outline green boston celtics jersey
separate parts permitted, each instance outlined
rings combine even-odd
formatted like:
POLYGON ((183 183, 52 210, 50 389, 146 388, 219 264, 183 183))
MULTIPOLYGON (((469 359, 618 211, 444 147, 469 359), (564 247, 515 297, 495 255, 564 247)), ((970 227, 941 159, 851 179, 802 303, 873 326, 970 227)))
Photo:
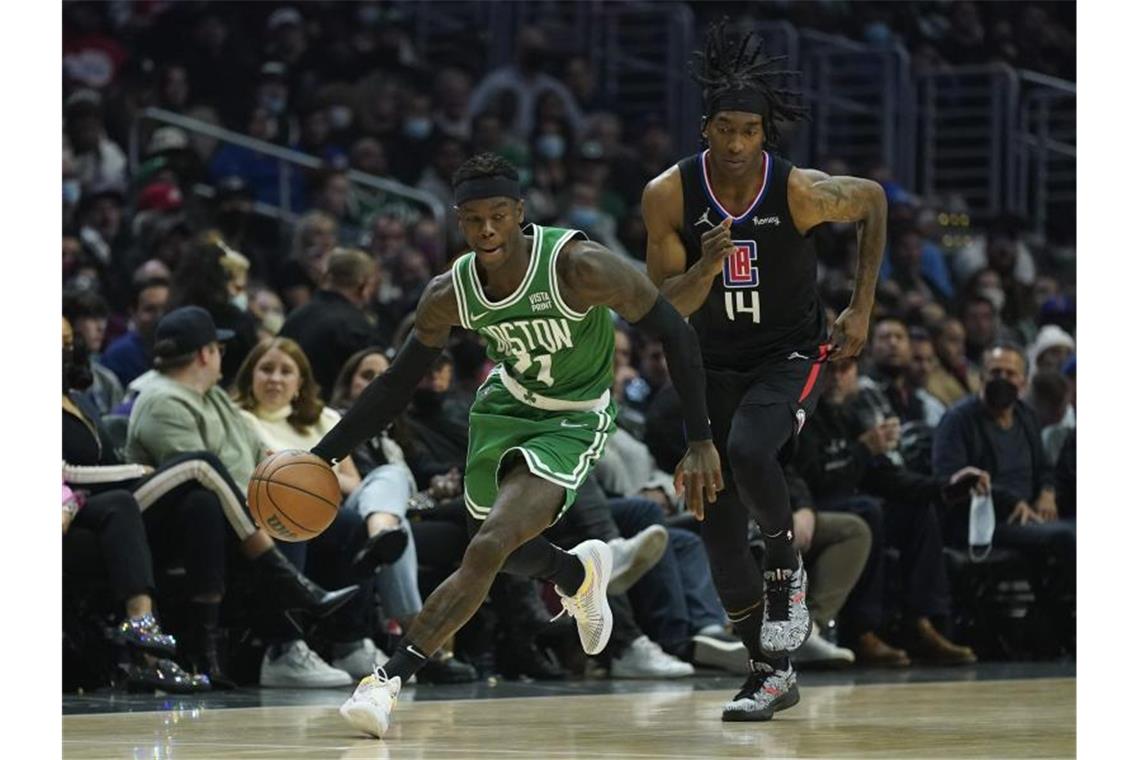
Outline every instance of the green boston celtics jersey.
POLYGON ((606 403, 612 382, 613 324, 607 307, 592 307, 584 314, 571 309, 561 297, 556 272, 557 257, 564 246, 573 238, 586 239, 580 231, 530 225, 529 231, 533 238, 528 268, 521 283, 514 293, 495 303, 485 293, 478 279, 473 251, 458 258, 452 268, 452 280, 457 294, 461 324, 484 337, 489 355, 500 364, 499 372, 505 386, 522 401, 531 405, 552 410, 582 408, 595 402, 606 403))

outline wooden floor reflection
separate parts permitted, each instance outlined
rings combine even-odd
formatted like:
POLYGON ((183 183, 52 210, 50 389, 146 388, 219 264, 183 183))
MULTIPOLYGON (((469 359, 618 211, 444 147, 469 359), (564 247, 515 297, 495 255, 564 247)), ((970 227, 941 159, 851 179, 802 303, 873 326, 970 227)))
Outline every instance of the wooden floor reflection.
POLYGON ((63 720, 64 758, 424 758, 625 758, 888 757, 1075 757, 1075 678, 912 684, 802 687, 802 703, 766 724, 723 724, 718 717, 726 693, 686 689, 684 684, 651 693, 422 702, 402 698, 391 730, 383 742, 360 738, 337 716, 334 706, 265 707, 65 716, 63 720))

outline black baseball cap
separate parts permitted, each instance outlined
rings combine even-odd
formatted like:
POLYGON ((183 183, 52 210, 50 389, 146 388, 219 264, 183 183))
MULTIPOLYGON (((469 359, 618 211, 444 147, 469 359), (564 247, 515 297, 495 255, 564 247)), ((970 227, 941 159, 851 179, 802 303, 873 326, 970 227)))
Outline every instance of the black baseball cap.
POLYGON ((184 357, 215 341, 226 341, 234 337, 234 331, 225 329, 218 329, 208 311, 198 306, 186 306, 175 309, 161 318, 156 328, 154 351, 156 366, 161 367, 163 363, 173 359, 184 357))

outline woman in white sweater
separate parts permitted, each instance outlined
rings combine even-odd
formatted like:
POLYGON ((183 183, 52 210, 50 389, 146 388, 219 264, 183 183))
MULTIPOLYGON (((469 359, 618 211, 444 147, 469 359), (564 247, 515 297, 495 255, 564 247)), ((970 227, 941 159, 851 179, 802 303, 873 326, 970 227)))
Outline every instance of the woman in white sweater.
MULTIPOLYGON (((272 338, 261 342, 249 353, 238 372, 232 393, 235 401, 268 450, 309 449, 340 420, 339 414, 323 405, 308 359, 298 344, 288 338, 272 338)), ((326 532, 310 542, 282 545, 282 550, 299 566, 310 566, 317 575, 371 576, 379 564, 392 562, 405 552, 407 533, 399 528, 378 536, 367 537, 359 511, 341 508, 336 519, 326 532)), ((329 632, 334 642, 332 666, 358 678, 371 672, 374 664, 382 664, 387 659, 368 637, 371 593, 365 587, 338 618, 338 630, 329 632)), ((350 457, 335 466, 343 495, 348 496, 361 485, 361 478, 350 457)), ((303 643, 294 641, 285 646, 294 648, 303 643)))

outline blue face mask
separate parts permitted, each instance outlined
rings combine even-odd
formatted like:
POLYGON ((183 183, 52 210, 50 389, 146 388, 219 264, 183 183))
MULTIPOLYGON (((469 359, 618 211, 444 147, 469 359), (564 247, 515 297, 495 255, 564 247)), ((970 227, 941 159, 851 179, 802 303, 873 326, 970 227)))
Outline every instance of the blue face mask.
POLYGON ((62 184, 62 199, 64 204, 69 205, 75 205, 79 200, 81 196, 81 185, 79 180, 64 180, 62 184))
POLYGON ((556 160, 562 158, 565 152, 565 141, 563 137, 559 135, 542 135, 536 142, 536 151, 544 158, 550 160, 556 160))
POLYGON ((404 123, 404 132, 407 137, 416 140, 421 140, 427 137, 430 133, 432 129, 432 123, 430 119, 425 117, 415 117, 407 119, 404 123))
POLYGON ((286 98, 278 95, 266 95, 261 98, 261 106, 274 115, 280 115, 285 111, 286 103, 286 98))
POLYGON ((598 209, 590 207, 575 206, 570 208, 567 217, 568 220, 573 227, 585 229, 592 228, 601 219, 601 214, 598 209))

